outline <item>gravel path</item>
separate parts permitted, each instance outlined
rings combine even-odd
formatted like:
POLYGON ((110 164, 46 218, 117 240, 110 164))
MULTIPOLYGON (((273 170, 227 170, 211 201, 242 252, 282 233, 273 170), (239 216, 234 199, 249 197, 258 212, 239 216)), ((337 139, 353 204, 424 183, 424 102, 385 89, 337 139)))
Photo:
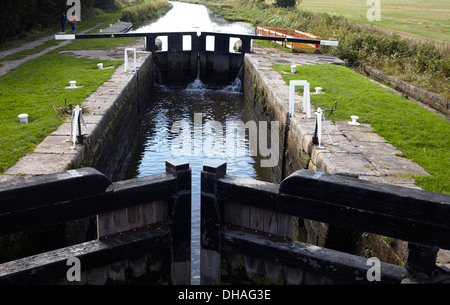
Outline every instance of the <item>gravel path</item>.
MULTIPOLYGON (((41 56, 55 49, 59 48, 72 42, 72 40, 62 40, 55 46, 50 47, 38 53, 33 54, 17 60, 6 61, 0 62, 1 66, 0 67, 0 76, 4 75, 13 69, 30 60, 41 56)), ((31 49, 44 43, 49 40, 54 39, 54 34, 28 43, 26 43, 19 47, 7 50, 0 52, 0 58, 19 52, 26 50, 31 49)), ((102 24, 97 24, 97 25, 89 29, 80 32, 80 35, 93 30, 102 24)), ((70 34, 70 31, 68 31, 67 34, 70 34)), ((60 32, 56 34, 61 34, 60 32)))

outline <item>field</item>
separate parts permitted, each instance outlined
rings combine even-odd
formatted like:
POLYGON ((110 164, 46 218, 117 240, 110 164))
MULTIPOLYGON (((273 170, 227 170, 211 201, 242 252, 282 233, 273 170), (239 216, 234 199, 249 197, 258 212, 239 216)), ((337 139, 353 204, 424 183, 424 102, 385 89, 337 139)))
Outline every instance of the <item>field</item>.
POLYGON ((299 8, 316 12, 323 12, 335 15, 341 15, 351 20, 383 27, 397 31, 443 41, 450 42, 450 1, 446 0, 435 0, 431 1, 415 0, 386 0, 380 1, 380 21, 369 21, 367 18, 367 12, 373 5, 367 5, 367 0, 341 0, 337 1, 307 0, 302 0, 299 8))

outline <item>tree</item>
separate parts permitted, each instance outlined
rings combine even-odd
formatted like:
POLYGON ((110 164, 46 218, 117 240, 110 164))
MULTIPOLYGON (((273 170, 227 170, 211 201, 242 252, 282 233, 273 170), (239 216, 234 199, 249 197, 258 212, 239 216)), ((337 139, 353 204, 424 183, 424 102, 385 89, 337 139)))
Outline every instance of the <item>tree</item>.
POLYGON ((276 0, 275 5, 275 6, 280 7, 295 7, 297 3, 297 0, 276 0))

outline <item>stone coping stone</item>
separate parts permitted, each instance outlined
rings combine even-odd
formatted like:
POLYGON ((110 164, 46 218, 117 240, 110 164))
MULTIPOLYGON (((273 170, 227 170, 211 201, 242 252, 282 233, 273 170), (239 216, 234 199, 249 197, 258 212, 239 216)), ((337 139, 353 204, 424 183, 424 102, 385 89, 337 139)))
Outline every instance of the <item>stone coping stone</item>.
MULTIPOLYGON (((336 174, 358 177, 377 177, 376 181, 392 184, 417 188, 414 184, 414 179, 401 178, 409 175, 430 175, 414 162, 401 157, 401 152, 390 144, 382 137, 376 133, 370 124, 362 123, 358 126, 349 125, 348 122, 332 122, 327 120, 322 126, 321 148, 312 143, 315 128, 314 106, 311 107, 311 118, 307 118, 303 111, 303 97, 296 92, 295 105, 295 116, 291 118, 290 137, 295 139, 311 157, 311 169, 336 174)), ((246 55, 246 59, 254 73, 258 73, 258 80, 266 89, 268 98, 272 100, 280 118, 287 112, 289 101, 289 86, 282 78, 281 73, 271 70, 274 63, 303 65, 304 64, 343 64, 340 60, 328 55, 308 54, 288 54, 275 51, 260 50, 260 52, 246 55)))
MULTIPOLYGON (((49 174, 64 171, 79 166, 87 155, 88 145, 95 143, 99 138, 101 133, 104 131, 113 112, 124 96, 123 91, 135 77, 135 72, 129 71, 125 72, 123 65, 118 67, 111 78, 100 86, 88 97, 80 105, 83 110, 83 117, 87 126, 87 133, 83 132, 87 144, 82 145, 76 144, 74 149, 72 149, 73 141, 68 141, 70 134, 72 116, 68 115, 63 123, 40 143, 35 148, 33 152, 26 155, 4 173, 1 177, 1 181, 5 181, 22 177, 49 174)), ((139 59, 137 62, 137 71, 151 53, 150 52, 139 53, 139 59)))
POLYGON ((22 158, 13 166, 6 171, 4 175, 16 175, 20 176, 25 175, 35 176, 40 175, 51 174, 68 170, 71 168, 72 164, 77 163, 78 155, 74 153, 33 153, 28 154, 22 158))

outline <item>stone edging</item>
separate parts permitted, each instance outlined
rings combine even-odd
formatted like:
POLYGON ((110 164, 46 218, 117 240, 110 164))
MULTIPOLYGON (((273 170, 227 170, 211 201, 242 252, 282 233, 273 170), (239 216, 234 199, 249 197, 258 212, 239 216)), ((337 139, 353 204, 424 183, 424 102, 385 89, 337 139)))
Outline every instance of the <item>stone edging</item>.
MULTIPOLYGON (((315 129, 315 121, 314 116, 308 119, 302 111, 302 96, 297 95, 295 106, 295 115, 291 120, 288 143, 290 162, 294 163, 298 156, 305 154, 309 155, 309 169, 335 174, 353 176, 364 179, 414 188, 418 188, 414 183, 414 179, 408 179, 402 178, 402 174, 425 175, 430 175, 414 162, 398 156, 401 152, 395 148, 383 138, 374 132, 369 124, 362 124, 358 126, 351 126, 344 122, 333 123, 328 120, 322 136, 322 148, 312 144, 312 140, 315 129), (328 128, 330 135, 331 141, 326 133, 328 128)), ((253 75, 257 75, 259 86, 263 86, 267 101, 269 99, 274 112, 274 119, 284 123, 288 108, 289 96, 289 87, 282 78, 280 73, 272 70, 272 62, 277 61, 276 54, 254 54, 246 54, 245 64, 249 72, 253 75)), ((283 60, 290 60, 292 64, 304 64, 294 57, 283 56, 283 60)))
MULTIPOLYGON (((124 70, 124 65, 120 65, 116 70, 110 79, 103 84, 80 104, 83 109, 83 117, 87 126, 87 133, 84 134, 85 140, 85 144, 81 145, 77 144, 75 148, 71 149, 73 143, 68 141, 70 135, 71 121, 71 116, 67 117, 64 123, 56 130, 49 135, 30 153, 26 155, 10 168, 0 177, 0 181, 10 180, 19 177, 24 177, 48 174, 60 172, 79 167, 98 145, 98 143, 104 135, 111 116, 119 107, 126 97, 128 88, 137 82, 137 74, 130 69, 126 72, 124 70)), ((137 71, 152 55, 148 52, 138 52, 137 57, 137 71)))
POLYGON ((395 87, 395 89, 400 91, 410 96, 416 100, 438 111, 448 117, 450 117, 449 101, 445 101, 443 98, 436 94, 420 88, 392 76, 385 75, 382 71, 379 70, 362 63, 359 68, 360 72, 364 73, 370 76, 386 82, 390 85, 395 87))

